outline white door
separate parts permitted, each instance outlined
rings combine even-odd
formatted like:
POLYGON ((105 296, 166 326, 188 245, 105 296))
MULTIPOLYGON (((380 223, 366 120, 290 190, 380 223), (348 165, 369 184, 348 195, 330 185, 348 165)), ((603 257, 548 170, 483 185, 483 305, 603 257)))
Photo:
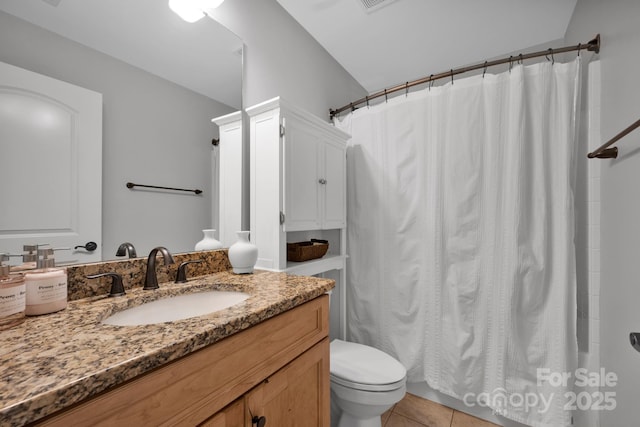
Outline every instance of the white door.
MULTIPOLYGON (((58 264, 101 261, 102 98, 101 94, 42 75, 0 62, 0 253, 20 254, 24 244, 49 244, 56 248, 71 248, 55 252, 58 264), (95 242, 98 248, 90 252, 76 246, 83 246, 88 242, 95 242)), ((17 257, 11 264, 21 263, 17 257)))

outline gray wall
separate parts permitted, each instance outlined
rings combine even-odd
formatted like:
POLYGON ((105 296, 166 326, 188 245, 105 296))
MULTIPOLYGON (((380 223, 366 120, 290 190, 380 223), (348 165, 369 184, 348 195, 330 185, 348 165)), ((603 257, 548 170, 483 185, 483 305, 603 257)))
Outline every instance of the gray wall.
POLYGON ((366 95, 366 91, 278 4, 276 0, 228 0, 214 11, 213 17, 243 39, 245 46, 245 56, 244 107, 251 106, 276 96, 280 96, 319 117, 328 120, 328 110, 346 104, 351 101, 366 95))
MULTIPOLYGON (((638 260, 638 243, 640 239, 640 144, 640 131, 636 131, 618 143, 620 154, 618 160, 589 160, 602 162, 601 193, 601 241, 600 350, 601 364, 606 370, 615 372, 619 376, 618 386, 610 390, 616 392, 617 408, 613 411, 601 411, 601 426, 625 426, 638 425, 638 393, 640 389, 640 354, 629 345, 628 333, 632 331, 640 331, 640 310, 637 305, 640 300, 640 264, 638 260)), ((640 3, 636 0, 579 0, 566 35, 566 40, 570 45, 590 39, 598 32, 602 35, 602 49, 600 55, 602 70, 602 106, 601 123, 603 143, 640 117, 640 87, 636 81, 640 71, 640 57, 637 50, 640 45, 640 3)))
MULTIPOLYGON (((278 96, 325 120, 329 120, 329 109, 339 107, 366 95, 364 88, 311 37, 279 4, 276 0, 234 0, 225 2, 214 11, 212 17, 236 34, 245 42, 244 59, 243 104, 245 108, 278 96)), ((244 229, 249 229, 249 184, 248 173, 249 167, 247 154, 244 165, 243 224, 244 229)), ((248 127, 245 122, 244 151, 248 153, 248 127)))
MULTIPOLYGON (((142 255, 155 245, 165 244, 174 252, 190 250, 201 237, 201 229, 211 227, 211 205, 210 146, 206 143, 214 136, 215 127, 209 124, 211 118, 231 112, 229 108, 95 51, 0 12, 0 60, 102 93, 104 98, 103 166, 103 250, 106 258, 124 240, 132 241, 142 255), (132 192, 123 187, 126 181, 190 188, 197 187, 205 191, 203 197, 132 192)), ((245 45, 243 106, 250 106, 278 95, 321 117, 328 119, 328 110, 365 95, 364 89, 274 0, 234 0, 225 2, 216 12, 215 18, 243 39, 245 45)))
POLYGON ((195 243, 202 238, 201 228, 211 228, 212 216, 211 139, 217 135, 217 127, 210 122, 211 118, 231 112, 231 108, 108 56, 59 36, 0 11, 0 61, 8 63, 102 93, 103 104, 103 257, 113 258, 118 245, 124 241, 133 242, 141 257, 156 245, 165 245, 173 252, 192 250, 195 243), (203 189, 203 195, 156 193, 129 190, 124 186, 127 181, 154 185, 203 189))

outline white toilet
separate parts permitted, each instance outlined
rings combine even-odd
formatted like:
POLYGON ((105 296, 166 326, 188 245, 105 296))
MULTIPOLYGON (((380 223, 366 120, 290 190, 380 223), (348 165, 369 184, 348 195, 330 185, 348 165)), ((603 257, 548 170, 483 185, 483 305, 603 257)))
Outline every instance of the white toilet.
POLYGON ((381 427, 381 415, 404 397, 406 390, 406 370, 404 366, 391 356, 377 349, 360 344, 347 342, 335 339, 331 342, 330 349, 331 427, 381 427))

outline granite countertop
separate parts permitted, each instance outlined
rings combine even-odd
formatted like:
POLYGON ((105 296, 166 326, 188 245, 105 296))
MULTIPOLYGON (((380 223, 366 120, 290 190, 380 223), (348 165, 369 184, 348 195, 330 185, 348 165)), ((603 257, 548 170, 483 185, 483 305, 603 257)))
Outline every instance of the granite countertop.
POLYGON ((67 309, 57 313, 29 318, 21 325, 0 333, 0 425, 22 425, 50 414, 224 338, 317 297, 334 287, 334 282, 330 280, 259 271, 250 275, 236 275, 225 271, 189 280, 187 284, 163 283, 156 291, 144 291, 140 288, 128 291, 126 296, 113 298, 101 297, 87 298, 69 302, 67 309), (229 290, 247 292, 251 297, 239 304, 211 314, 183 320, 142 326, 105 326, 100 322, 114 312, 167 296, 208 290, 229 290))

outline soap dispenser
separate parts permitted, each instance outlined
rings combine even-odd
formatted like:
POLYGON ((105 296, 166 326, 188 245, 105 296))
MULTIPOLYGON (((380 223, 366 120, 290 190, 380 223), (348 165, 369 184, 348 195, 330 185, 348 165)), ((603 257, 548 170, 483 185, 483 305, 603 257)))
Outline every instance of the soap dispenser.
POLYGON ((21 323, 25 320, 26 293, 23 275, 19 273, 10 273, 10 267, 2 264, 9 260, 9 256, 3 253, 0 257, 0 330, 8 329, 21 323))
POLYGON ((29 272, 25 272, 26 300, 26 307, 25 314, 29 316, 47 314, 62 310, 67 307, 67 275, 65 269, 59 268, 55 268, 55 261, 53 256, 54 250, 51 248, 38 248, 37 253, 37 269, 29 272))
MULTIPOLYGON (((37 267, 37 261, 38 257, 37 253, 38 245, 23 245, 23 251, 22 257, 23 263, 20 265, 11 267, 11 272, 21 272, 29 270, 35 270, 37 267)), ((13 256, 19 256, 17 255, 10 255, 13 256)))

